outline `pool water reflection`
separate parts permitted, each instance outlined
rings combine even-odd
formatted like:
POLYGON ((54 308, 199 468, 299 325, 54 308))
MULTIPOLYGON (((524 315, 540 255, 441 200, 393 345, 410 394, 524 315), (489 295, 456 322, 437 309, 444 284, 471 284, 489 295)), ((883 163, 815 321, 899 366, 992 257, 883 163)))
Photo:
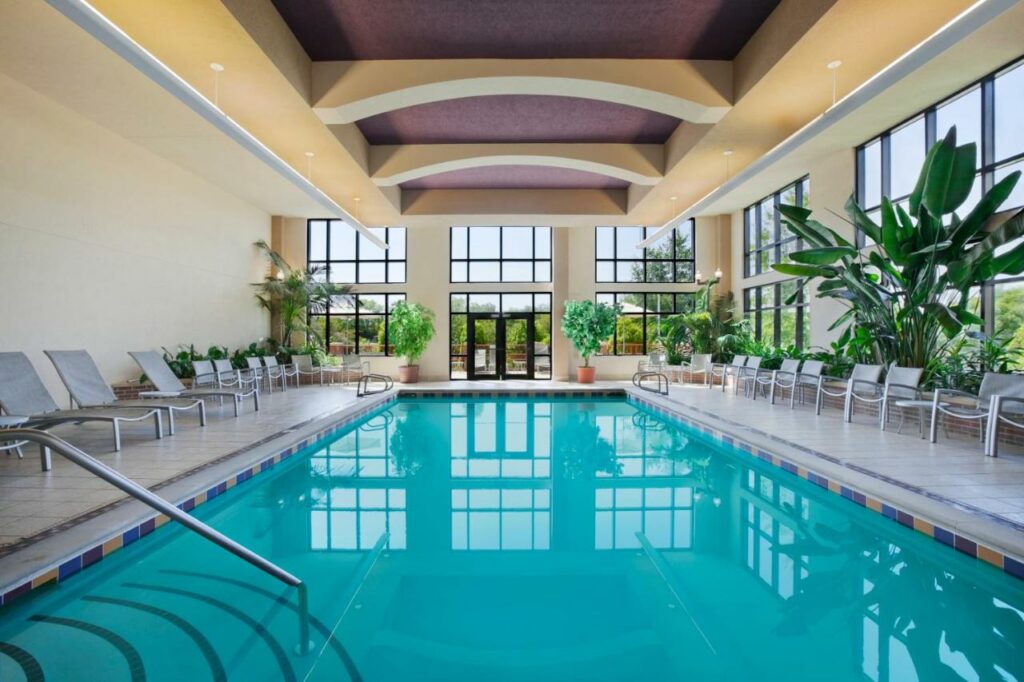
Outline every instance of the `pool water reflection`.
POLYGON ((367 680, 727 679, 850 680, 1024 679, 1024 592, 1014 579, 795 477, 622 400, 404 399, 314 453, 294 478, 310 486, 309 535, 312 552, 348 552, 368 549, 386 529, 391 548, 366 578, 359 596, 360 609, 349 612, 338 629, 367 680))

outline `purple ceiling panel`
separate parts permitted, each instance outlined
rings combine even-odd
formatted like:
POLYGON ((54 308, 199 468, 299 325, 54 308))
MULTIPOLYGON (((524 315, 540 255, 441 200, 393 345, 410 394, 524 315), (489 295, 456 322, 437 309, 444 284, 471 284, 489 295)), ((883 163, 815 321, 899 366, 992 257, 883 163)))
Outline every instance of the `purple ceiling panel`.
POLYGON ((401 184, 401 189, 622 189, 628 187, 628 182, 598 174, 576 170, 541 166, 515 165, 499 165, 451 171, 424 177, 401 184))
POLYGON ((732 59, 776 6, 780 0, 272 0, 312 60, 428 59, 457 58, 601 58, 732 59))
POLYGON ((363 119, 356 124, 371 145, 515 142, 664 143, 680 123, 680 119, 643 109, 590 99, 552 96, 501 95, 463 98, 408 107, 363 119))

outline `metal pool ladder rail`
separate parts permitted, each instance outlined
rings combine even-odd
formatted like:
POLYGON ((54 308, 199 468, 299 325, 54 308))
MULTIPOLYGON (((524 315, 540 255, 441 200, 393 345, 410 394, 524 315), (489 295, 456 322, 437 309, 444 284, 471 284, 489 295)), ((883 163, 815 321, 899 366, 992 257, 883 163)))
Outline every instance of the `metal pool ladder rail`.
POLYGON ((277 565, 188 514, 147 489, 67 442, 49 433, 33 429, 12 429, 4 431, 4 438, 38 443, 42 447, 55 452, 138 500, 172 519, 287 585, 296 588, 299 620, 299 637, 295 652, 301 655, 309 653, 313 647, 309 634, 309 612, 307 586, 303 581, 277 565))
POLYGON ((390 376, 379 374, 370 373, 361 376, 358 386, 357 393, 357 398, 384 392, 393 388, 394 383, 390 376), (384 387, 371 390, 369 386, 371 381, 382 383, 384 387))
POLYGON ((669 395, 670 379, 664 374, 657 371, 639 371, 634 374, 632 379, 633 385, 644 390, 657 393, 661 395, 669 395), (657 388, 644 384, 644 380, 657 378, 657 388))

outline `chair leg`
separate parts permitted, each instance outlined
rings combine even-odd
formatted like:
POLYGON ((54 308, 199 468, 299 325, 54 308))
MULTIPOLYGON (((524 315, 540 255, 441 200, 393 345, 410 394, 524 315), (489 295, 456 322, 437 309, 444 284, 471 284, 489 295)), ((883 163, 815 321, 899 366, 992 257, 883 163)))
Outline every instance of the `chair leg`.
POLYGON ((823 398, 821 388, 819 387, 817 392, 816 399, 816 416, 820 416, 822 408, 823 398))
POLYGON ((52 469, 52 453, 49 447, 40 444, 40 456, 41 470, 46 473, 52 469))
POLYGON ((254 410, 258 412, 260 409, 260 405, 259 392, 258 390, 253 393, 254 401, 254 410))
POLYGON ((170 407, 167 411, 168 429, 168 435, 174 436, 175 432, 175 424, 174 409, 170 407))
POLYGON ((205 427, 207 423, 207 418, 205 402, 206 401, 200 400, 198 406, 200 421, 200 426, 205 427))
MULTIPOLYGON (((154 416, 156 439, 163 439, 163 429, 162 416, 160 410, 155 410, 154 416)), ((168 409, 168 414, 172 413, 168 409)))
POLYGON ((241 395, 236 395, 233 397, 234 411, 234 415, 237 419, 240 415, 240 410, 241 404, 243 399, 241 395))
POLYGON ((114 443, 114 447, 115 451, 121 451, 121 445, 120 430, 119 426, 120 420, 116 418, 112 422, 113 427, 114 443))
POLYGON ((929 439, 930 443, 937 443, 937 430, 939 423, 941 420, 941 414, 937 410, 933 408, 929 428, 929 439))

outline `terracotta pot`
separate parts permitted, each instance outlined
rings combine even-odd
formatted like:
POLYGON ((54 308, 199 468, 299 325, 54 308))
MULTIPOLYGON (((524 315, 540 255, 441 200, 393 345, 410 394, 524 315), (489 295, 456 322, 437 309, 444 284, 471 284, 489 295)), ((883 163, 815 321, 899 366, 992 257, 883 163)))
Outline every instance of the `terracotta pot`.
POLYGON ((416 383, 419 379, 419 365, 402 365, 398 367, 399 378, 399 382, 404 383, 416 383))
POLYGON ((587 384, 594 383, 596 375, 596 367, 590 366, 592 367, 578 367, 576 371, 577 373, 577 382, 580 383, 587 384))

